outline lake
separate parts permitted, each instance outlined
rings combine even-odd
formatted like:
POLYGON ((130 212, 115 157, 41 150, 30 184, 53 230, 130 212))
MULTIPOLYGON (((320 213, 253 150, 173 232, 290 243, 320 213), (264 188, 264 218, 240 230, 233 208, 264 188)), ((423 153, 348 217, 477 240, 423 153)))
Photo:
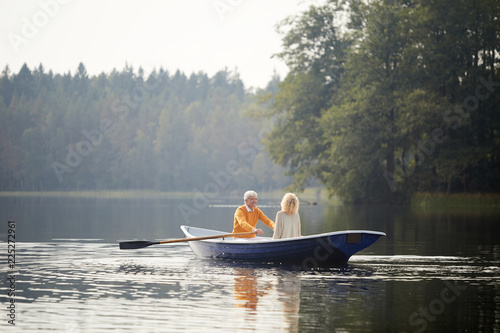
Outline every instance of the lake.
MULTIPOLYGON (((0 196, 0 244, 2 273, 0 330, 16 332, 47 331, 74 332, 102 332, 114 329, 120 332, 182 332, 186 331, 251 332, 500 332, 500 210, 492 208, 427 209, 410 207, 356 207, 301 204, 302 235, 350 229, 381 230, 388 235, 351 258, 346 267, 305 271, 275 265, 239 263, 196 259, 187 243, 157 245, 138 250, 119 250, 118 242, 126 239, 165 240, 184 237, 179 226, 185 224, 231 232, 234 211, 243 199, 230 199, 207 203, 188 198, 128 198, 116 199, 93 197, 18 197, 0 196), (15 234, 15 265, 8 267, 8 233, 15 234)), ((279 209, 279 199, 267 200, 259 197, 259 206, 272 220, 279 209)), ((267 237, 272 231, 259 222, 267 237)))

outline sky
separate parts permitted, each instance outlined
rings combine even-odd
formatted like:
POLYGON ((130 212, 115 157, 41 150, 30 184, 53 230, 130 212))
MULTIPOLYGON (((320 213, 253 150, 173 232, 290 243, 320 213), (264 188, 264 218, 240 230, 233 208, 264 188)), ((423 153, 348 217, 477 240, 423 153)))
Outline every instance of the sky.
POLYGON ((2 71, 8 64, 11 73, 17 73, 25 62, 31 70, 42 64, 46 70, 61 74, 70 72, 74 74, 81 61, 91 76, 123 69, 127 63, 136 70, 141 66, 147 75, 154 69, 162 68, 172 73, 178 69, 188 75, 202 71, 210 76, 226 68, 232 72, 237 72, 247 88, 264 88, 276 72, 284 79, 288 70, 282 60, 271 57, 282 50, 281 37, 276 31, 275 25, 288 16, 301 13, 311 5, 317 4, 317 0, 124 0, 22 0, 0 0, 0 66, 2 71))

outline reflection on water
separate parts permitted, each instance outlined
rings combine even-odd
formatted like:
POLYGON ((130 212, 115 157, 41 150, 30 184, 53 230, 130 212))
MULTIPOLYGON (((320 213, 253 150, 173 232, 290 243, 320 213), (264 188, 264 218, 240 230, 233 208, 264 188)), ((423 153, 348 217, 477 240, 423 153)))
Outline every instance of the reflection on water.
MULTIPOLYGON (((383 230, 388 235, 350 259, 347 267, 296 272, 293 268, 197 259, 185 242, 124 251, 119 250, 117 241, 129 239, 159 240, 183 237, 178 225, 185 224, 178 210, 179 201, 146 200, 46 199, 0 199, 0 220, 16 219, 16 229, 16 328, 7 324, 6 309, 0 311, 0 331, 16 331, 106 332, 110 330, 121 332, 183 332, 187 331, 248 332, 256 331, 277 332, 373 332, 500 331, 500 270, 499 213, 494 211, 454 212, 445 210, 434 212, 397 207, 302 207, 303 234, 349 229, 383 230)), ((208 208, 198 215, 193 214, 191 224, 231 232, 233 203, 208 208)), ((8 272, 6 265, 0 265, 2 305, 9 301, 6 284, 8 272)), ((6 224, 0 225, 0 252, 6 254, 6 224)), ((271 203, 261 205, 267 216, 273 216, 277 207, 271 203)))
MULTIPOLYGON (((117 245, 82 240, 41 243, 19 243, 16 295, 18 313, 16 327, 24 332, 39 330, 56 330, 69 332, 104 331, 111 329, 122 331, 162 331, 166 332, 212 330, 227 332, 259 330, 266 326, 266 331, 349 331, 362 332, 385 331, 416 331, 425 324, 434 331, 446 328, 452 323, 459 330, 476 330, 480 327, 498 328, 499 298, 499 262, 470 257, 379 256, 354 256, 348 267, 304 272, 281 267, 196 259, 187 245, 160 246, 134 251, 120 251, 117 245), (446 286, 461 288, 461 295, 449 294, 436 298, 446 286), (421 309, 426 309, 436 320, 426 321, 421 309), (455 313, 469 314, 458 319, 455 313)), ((2 302, 6 300, 6 293, 1 293, 2 302)), ((7 271, 3 269, 4 281, 7 271)))
POLYGON ((301 286, 300 275, 295 273, 285 273, 278 278, 278 288, 277 286, 278 300, 283 308, 284 326, 288 332, 298 332, 299 322, 300 298, 301 286))
POLYGON ((256 274, 255 269, 249 268, 242 268, 234 267, 234 283, 235 307, 248 308, 246 309, 256 310, 259 298, 267 294, 266 290, 272 289, 272 285, 268 283, 264 286, 258 286, 258 282, 256 274))
POLYGON ((266 268, 257 269, 249 267, 241 267, 233 266, 234 282, 234 307, 246 309, 243 319, 245 323, 250 319, 255 322, 255 316, 260 316, 262 321, 269 322, 273 320, 276 321, 276 326, 288 332, 298 332, 300 301, 300 272, 281 271, 276 277, 262 277, 260 282, 258 275, 266 268), (267 303, 263 305, 261 304, 262 309, 258 308, 260 299, 266 299, 267 303))

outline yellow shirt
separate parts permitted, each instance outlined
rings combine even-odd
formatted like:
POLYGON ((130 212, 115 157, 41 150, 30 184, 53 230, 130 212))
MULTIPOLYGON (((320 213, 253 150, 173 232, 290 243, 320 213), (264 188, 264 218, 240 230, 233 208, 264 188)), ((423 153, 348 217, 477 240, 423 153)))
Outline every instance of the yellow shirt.
MULTIPOLYGON (((248 211, 246 204, 238 208, 235 213, 234 218, 234 225, 232 233, 251 232, 256 226, 259 219, 265 224, 272 229, 274 229, 274 222, 267 217, 259 208, 255 207, 253 211, 248 211)), ((250 235, 246 236, 240 236, 242 237, 251 238, 256 236, 254 235, 250 235)))

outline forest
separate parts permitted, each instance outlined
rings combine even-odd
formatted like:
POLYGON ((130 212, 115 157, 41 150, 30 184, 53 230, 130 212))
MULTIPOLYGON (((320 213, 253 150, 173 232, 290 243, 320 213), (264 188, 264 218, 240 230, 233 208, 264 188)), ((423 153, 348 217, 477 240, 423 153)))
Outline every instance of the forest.
POLYGON ((0 104, 0 190, 50 191, 55 190, 152 189, 162 191, 196 191, 213 193, 249 187, 260 189, 283 187, 290 183, 281 167, 274 165, 264 154, 260 142, 268 129, 263 123, 249 118, 247 114, 253 109, 262 107, 251 93, 245 91, 243 83, 236 74, 223 70, 210 77, 203 73, 192 74, 188 77, 179 71, 172 75, 161 69, 145 77, 142 69, 135 70, 127 66, 124 70, 92 77, 88 77, 85 66, 81 63, 75 72, 61 75, 45 71, 42 64, 36 70, 23 66, 18 74, 10 75, 8 67, 4 69, 0 82, 1 99, 0 104), (203 188, 215 183, 218 188, 203 188))
POLYGON ((283 80, 275 74, 265 89, 248 90, 237 74, 224 69, 210 77, 202 72, 187 75, 179 70, 172 74, 161 68, 146 75, 143 70, 130 67, 90 77, 83 62, 71 73, 54 73, 40 65, 34 69, 25 65, 15 74, 5 67, 0 77, 0 191, 41 191, 66 190, 143 189, 217 193, 230 191, 287 189, 299 192, 312 184, 323 186, 330 195, 340 196, 344 202, 361 204, 404 203, 416 192, 473 193, 499 193, 500 187, 500 2, 493 0, 371 0, 331 0, 281 22, 276 26, 282 37, 282 51, 275 55, 287 64, 289 72, 283 80))
POLYGON ((275 119, 275 125, 265 139, 266 148, 275 163, 284 166, 293 178, 292 188, 302 189, 313 179, 322 183, 330 194, 339 194, 344 201, 352 203, 403 203, 416 192, 473 193, 498 193, 500 189, 500 2, 492 0, 403 0, 395 1, 331 0, 326 5, 312 7, 301 15, 287 19, 279 27, 283 36, 283 50, 278 55, 291 69, 276 95, 268 96, 271 106, 260 116, 275 119))

